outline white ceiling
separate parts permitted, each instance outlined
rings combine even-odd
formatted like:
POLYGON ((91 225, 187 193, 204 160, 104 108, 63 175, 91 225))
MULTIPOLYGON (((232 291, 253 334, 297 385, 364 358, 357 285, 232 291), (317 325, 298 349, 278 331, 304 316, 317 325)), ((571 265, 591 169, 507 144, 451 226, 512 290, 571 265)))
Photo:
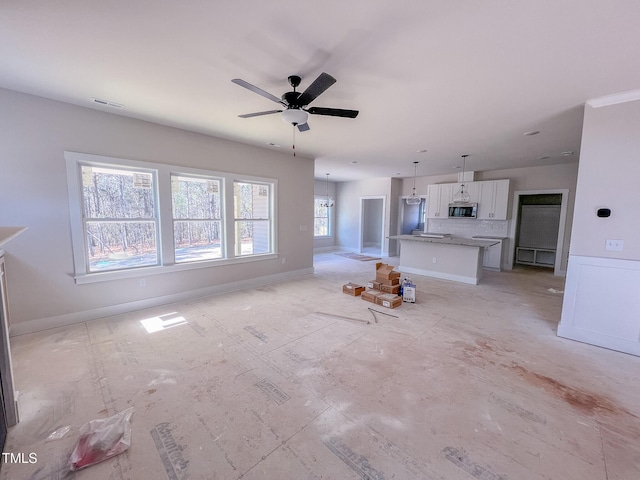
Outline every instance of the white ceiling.
POLYGON ((281 0, 193 0, 186 2, 162 0, 59 1, 1 0, 0 5, 0 87, 274 149, 267 142, 280 144, 283 152, 291 151, 293 128, 274 115, 243 119, 238 114, 277 109, 278 105, 230 82, 239 77, 279 97, 288 90, 287 75, 302 75, 301 91, 324 70, 338 81, 310 105, 360 110, 357 119, 309 116, 310 131, 296 134, 296 154, 315 158, 317 179, 329 172, 332 180, 413 175, 413 161, 419 160, 418 175, 452 173, 462 154, 469 154, 467 169, 479 171, 577 161, 585 100, 640 88, 640 3, 636 0, 439 0, 323 0, 318 2, 281 0), (121 110, 94 104, 93 97, 125 105, 121 110), (535 136, 522 136, 533 129, 542 132, 535 136))

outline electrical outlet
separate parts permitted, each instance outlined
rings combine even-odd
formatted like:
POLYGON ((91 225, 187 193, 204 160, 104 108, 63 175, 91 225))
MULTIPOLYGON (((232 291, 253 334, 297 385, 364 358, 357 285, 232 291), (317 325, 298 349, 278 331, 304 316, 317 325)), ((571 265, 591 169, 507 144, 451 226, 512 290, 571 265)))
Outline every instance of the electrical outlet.
POLYGON ((606 239, 605 249, 609 251, 623 251, 623 240, 617 239, 606 239))
POLYGON ((432 263, 436 264, 437 262, 437 258, 435 257, 432 258, 432 263))
POLYGON ((142 287, 146 287, 146 279, 142 278, 143 279, 139 279, 139 286, 142 287))
POLYGON ((307 225, 300 225, 299 227, 300 231, 305 232, 307 231, 307 225))
POLYGON ((286 262, 286 258, 282 258, 281 261, 282 264, 285 264, 286 262))

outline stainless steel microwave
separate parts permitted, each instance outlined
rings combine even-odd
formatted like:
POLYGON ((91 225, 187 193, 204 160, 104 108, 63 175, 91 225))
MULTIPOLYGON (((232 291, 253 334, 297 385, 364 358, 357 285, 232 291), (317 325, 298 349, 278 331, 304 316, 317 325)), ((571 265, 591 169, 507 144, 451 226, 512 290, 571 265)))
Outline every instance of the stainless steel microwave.
POLYGON ((448 218, 476 218, 477 214, 477 203, 453 203, 449 205, 449 209, 448 218))

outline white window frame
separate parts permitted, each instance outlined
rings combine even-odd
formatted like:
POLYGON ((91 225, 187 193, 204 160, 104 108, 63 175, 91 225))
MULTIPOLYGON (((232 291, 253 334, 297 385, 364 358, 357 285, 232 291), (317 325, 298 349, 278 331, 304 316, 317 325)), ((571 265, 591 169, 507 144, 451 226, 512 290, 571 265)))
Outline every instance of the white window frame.
POLYGON ((218 176, 189 174, 183 173, 171 172, 169 181, 173 182, 173 178, 177 177, 198 180, 213 181, 218 182, 219 187, 220 207, 220 218, 206 218, 202 219, 194 218, 175 218, 173 211, 173 190, 171 196, 172 218, 172 232, 174 232, 172 243, 174 250, 174 261, 177 246, 175 244, 175 226, 176 222, 195 222, 218 221, 221 223, 221 257, 215 259, 183 261, 179 262, 176 259, 176 264, 185 264, 189 263, 213 260, 218 260, 226 258, 225 235, 227 227, 224 220, 225 199, 224 192, 224 179, 218 176))
POLYGON ((267 255, 275 251, 276 246, 274 242, 275 238, 275 184, 271 182, 265 182, 264 179, 258 179, 255 177, 236 177, 229 189, 235 191, 235 183, 244 183, 267 187, 269 200, 268 206, 269 214, 268 218, 239 218, 235 217, 235 195, 234 198, 234 204, 232 205, 234 213, 233 220, 233 250, 237 258, 249 258, 263 255, 267 255), (236 223, 244 221, 265 221, 266 219, 269 223, 269 241, 271 252, 265 253, 255 253, 243 255, 239 253, 240 249, 237 244, 236 231, 236 223))
POLYGON ((277 211, 278 179, 235 174, 164 164, 65 151, 64 156, 66 162, 70 219, 74 272, 73 276, 76 284, 82 284, 138 277, 219 266, 275 259, 279 257, 277 233, 278 218, 277 211), (161 265, 89 273, 83 224, 82 180, 80 176, 80 165, 88 164, 125 168, 144 169, 156 172, 159 234, 157 247, 161 265), (220 179, 223 196, 222 204, 223 240, 223 258, 175 264, 171 183, 171 174, 189 176, 201 176, 220 179), (233 187, 234 181, 260 183, 270 186, 271 214, 271 253, 236 256, 234 250, 235 229, 233 187))
POLYGON ((315 204, 317 200, 322 200, 326 201, 327 200, 332 201, 334 200, 330 197, 318 195, 314 195, 314 239, 320 239, 331 238, 333 237, 332 218, 332 207, 327 207, 327 215, 328 235, 315 235, 315 220, 318 218, 325 218, 323 217, 315 217, 315 204))

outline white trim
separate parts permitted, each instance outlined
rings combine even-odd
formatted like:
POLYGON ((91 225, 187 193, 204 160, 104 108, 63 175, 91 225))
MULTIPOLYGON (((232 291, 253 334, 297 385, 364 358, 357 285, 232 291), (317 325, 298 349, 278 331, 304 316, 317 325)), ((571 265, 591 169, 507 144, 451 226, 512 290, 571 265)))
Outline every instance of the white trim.
POLYGON ((411 267, 401 266, 398 268, 404 273, 410 273, 423 276, 447 280, 474 285, 478 285, 478 279, 474 277, 470 277, 459 275, 444 273, 442 272, 430 271, 411 267))
POLYGON ((559 276, 565 276, 567 272, 562 263, 567 214, 569 195, 569 189, 551 189, 547 190, 538 190, 516 191, 514 193, 512 205, 512 212, 510 226, 509 239, 511 240, 507 254, 507 264, 502 267, 508 270, 512 270, 514 264, 516 245, 516 231, 519 217, 518 216, 520 197, 522 195, 555 194, 561 194, 561 206, 560 217, 556 247, 556 255, 554 267, 554 275, 559 276))
POLYGON ((296 277, 313 274, 315 270, 311 267, 299 270, 269 275, 183 292, 98 308, 90 310, 20 322, 12 324, 10 333, 11 337, 84 322, 152 307, 160 306, 207 296, 246 290, 289 280, 296 277))
POLYGON ((640 261, 570 255, 568 272, 565 287, 561 318, 557 331, 558 336, 634 355, 640 356, 640 319, 637 314, 640 307, 640 298, 637 294, 637 286, 640 281, 640 261))
POLYGON ((216 266, 265 260, 278 258, 278 213, 277 209, 278 179, 272 178, 260 177, 185 167, 75 152, 65 151, 71 231, 75 283, 80 284, 111 280, 202 268, 211 268, 216 266), (100 272, 88 272, 84 234, 82 223, 82 186, 79 168, 79 164, 98 164, 108 166, 142 169, 154 172, 156 183, 156 199, 158 234, 157 247, 161 263, 153 266, 100 272), (171 202, 171 175, 189 175, 220 180, 223 208, 221 212, 224 237, 221 242, 225 258, 193 263, 175 263, 175 254, 173 238, 173 218, 171 202), (270 231, 271 253, 248 255, 235 255, 234 182, 257 183, 267 185, 270 191, 270 231))
POLYGON ((333 220, 333 209, 335 209, 336 201, 332 196, 325 196, 314 194, 314 237, 313 235, 314 240, 331 239, 334 237, 333 220), (327 217, 315 217, 315 200, 324 200, 328 199, 333 201, 333 207, 325 207, 327 210, 327 217), (328 226, 328 235, 315 235, 315 218, 326 218, 328 226))
POLYGON ((588 100, 586 103, 589 106, 593 108, 598 108, 617 104, 640 100, 640 90, 633 90, 631 91, 623 92, 604 96, 588 100))
POLYGON ((134 268, 123 270, 119 270, 100 272, 96 272, 88 274, 76 275, 73 277, 76 284, 87 284, 99 282, 141 277, 191 270, 234 264, 238 264, 261 261, 279 258, 279 253, 274 253, 270 254, 263 254, 223 259, 195 262, 187 262, 171 265, 134 268))

